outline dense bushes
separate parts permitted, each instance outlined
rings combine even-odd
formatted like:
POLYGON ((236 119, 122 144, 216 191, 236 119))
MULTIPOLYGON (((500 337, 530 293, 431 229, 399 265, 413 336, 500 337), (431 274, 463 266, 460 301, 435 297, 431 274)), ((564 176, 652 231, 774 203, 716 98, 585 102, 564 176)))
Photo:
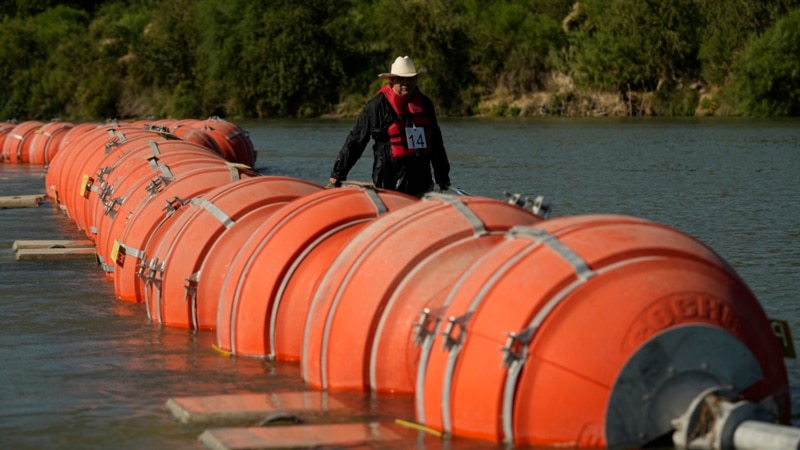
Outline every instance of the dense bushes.
POLYGON ((564 106, 546 111, 575 111, 565 101, 586 102, 593 92, 615 92, 633 106, 627 112, 683 116, 697 111, 763 116, 800 114, 799 74, 800 60, 800 0, 585 0, 492 1, 462 0, 327 0, 254 2, 246 0, 152 0, 70 1, 40 0, 2 3, 0 13, 0 117, 89 119, 151 116, 198 117, 211 115, 261 117, 303 117, 354 112, 381 86, 376 74, 387 69, 395 56, 408 54, 431 71, 420 83, 445 114, 474 115, 488 98, 499 100, 483 110, 497 115, 521 112, 514 100, 549 92, 564 106))
POLYGON ((761 36, 754 39, 737 63, 734 73, 735 88, 733 92, 736 96, 742 112, 762 116, 800 116, 800 9, 796 9, 787 16, 781 19, 761 36))

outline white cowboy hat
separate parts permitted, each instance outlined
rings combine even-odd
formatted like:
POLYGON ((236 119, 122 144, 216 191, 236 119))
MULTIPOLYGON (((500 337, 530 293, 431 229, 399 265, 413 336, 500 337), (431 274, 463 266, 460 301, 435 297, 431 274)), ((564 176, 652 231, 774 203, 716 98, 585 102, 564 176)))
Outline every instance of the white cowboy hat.
POLYGON ((407 56, 402 57, 397 57, 392 65, 389 73, 382 73, 377 76, 383 78, 400 77, 413 77, 427 72, 426 67, 421 67, 417 70, 412 59, 407 56))

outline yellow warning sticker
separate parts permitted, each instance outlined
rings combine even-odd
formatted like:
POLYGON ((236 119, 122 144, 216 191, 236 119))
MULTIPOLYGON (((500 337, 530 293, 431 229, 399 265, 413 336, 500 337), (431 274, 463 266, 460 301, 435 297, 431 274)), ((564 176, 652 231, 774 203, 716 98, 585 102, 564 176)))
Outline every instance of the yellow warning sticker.
POLYGON ((90 182, 90 178, 88 174, 84 174, 82 175, 81 184, 80 195, 83 197, 87 197, 87 189, 90 182))
POLYGON ((120 242, 117 240, 115 240, 111 250, 110 257, 112 261, 117 262, 119 258, 120 254, 120 242))

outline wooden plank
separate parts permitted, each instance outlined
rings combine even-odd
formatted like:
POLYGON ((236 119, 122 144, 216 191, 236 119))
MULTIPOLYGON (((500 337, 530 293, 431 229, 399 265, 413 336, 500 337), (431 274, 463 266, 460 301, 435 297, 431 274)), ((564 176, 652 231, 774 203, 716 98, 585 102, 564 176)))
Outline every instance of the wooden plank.
POLYGON ((287 392, 221 395, 194 397, 172 398, 167 400, 167 407, 178 420, 184 423, 210 423, 215 422, 246 421, 257 422, 277 413, 301 413, 305 415, 317 415, 330 411, 343 411, 348 409, 345 405, 322 391, 310 391, 306 392, 287 392))
POLYGON ((15 252, 22 249, 36 249, 59 248, 86 248, 95 246, 94 242, 90 240, 18 240, 13 242, 12 249, 15 252))
POLYGON ((224 428, 205 430, 198 439, 207 447, 214 450, 275 449, 311 448, 321 446, 343 446, 396 441, 400 441, 402 437, 383 423, 351 423, 345 424, 310 425, 296 425, 272 427, 224 428))
POLYGON ((95 247, 89 248, 55 248, 33 249, 21 249, 16 252, 15 257, 17 261, 32 261, 55 260, 96 259, 95 247))
POLYGON ((17 196, 6 196, 0 197, 0 209, 21 208, 25 208, 38 207, 44 199, 45 195, 19 195, 17 196))

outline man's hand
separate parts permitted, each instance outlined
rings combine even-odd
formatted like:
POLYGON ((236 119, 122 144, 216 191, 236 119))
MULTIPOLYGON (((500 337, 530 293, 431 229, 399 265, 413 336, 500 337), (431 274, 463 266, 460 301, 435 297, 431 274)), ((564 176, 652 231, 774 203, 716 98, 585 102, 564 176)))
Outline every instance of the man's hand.
POLYGON ((327 186, 325 187, 341 187, 342 185, 341 181, 335 178, 331 177, 330 179, 329 177, 329 182, 327 186))

